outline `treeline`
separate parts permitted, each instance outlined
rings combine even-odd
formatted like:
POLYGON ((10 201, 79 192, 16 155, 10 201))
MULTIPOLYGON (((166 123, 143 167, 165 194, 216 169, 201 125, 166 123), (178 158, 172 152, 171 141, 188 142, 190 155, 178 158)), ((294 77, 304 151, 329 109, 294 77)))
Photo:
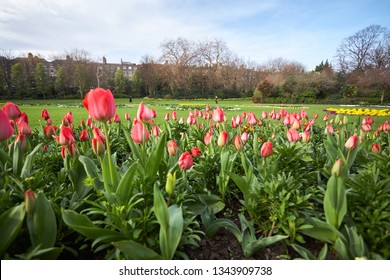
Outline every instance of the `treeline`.
POLYGON ((372 25, 344 39, 336 51, 334 66, 327 60, 320 62, 312 71, 307 71, 301 63, 280 58, 270 60, 263 64, 245 61, 230 51, 225 42, 217 39, 196 42, 183 38, 168 40, 161 44, 161 56, 157 58, 145 55, 137 65, 130 79, 126 78, 120 66, 114 71, 107 71, 107 65, 93 60, 88 52, 83 50, 74 50, 54 58, 51 65, 38 56, 29 54, 27 58, 13 58, 10 53, 0 53, 0 98, 81 98, 91 88, 98 86, 109 88, 119 97, 184 98, 232 98, 251 97, 254 102, 271 103, 383 103, 390 102, 390 30, 377 25, 372 25))

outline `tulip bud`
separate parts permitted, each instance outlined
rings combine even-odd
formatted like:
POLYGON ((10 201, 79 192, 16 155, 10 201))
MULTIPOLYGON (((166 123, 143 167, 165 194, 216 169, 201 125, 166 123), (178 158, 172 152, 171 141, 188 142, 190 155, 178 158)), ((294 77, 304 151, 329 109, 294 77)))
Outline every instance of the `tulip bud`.
POLYGON ((340 122, 340 115, 336 115, 335 120, 334 118, 334 123, 339 124, 340 122))
POLYGON ((272 155, 273 151, 272 142, 268 142, 270 141, 266 142, 262 145, 260 153, 262 157, 266 158, 272 155))
POLYGON ((373 144, 372 145, 372 149, 371 149, 373 153, 379 154, 381 151, 380 145, 376 143, 375 143, 373 144))
POLYGON ((221 132, 218 138, 217 142, 218 146, 222 147, 226 145, 227 145, 228 141, 228 132, 224 131, 221 131, 221 132))
POLYGON ((175 156, 178 149, 177 142, 176 144, 175 140, 170 140, 168 143, 168 152, 170 156, 175 156))
POLYGON ((342 163, 342 159, 340 158, 336 160, 332 168, 331 173, 331 174, 336 176, 340 176, 341 169, 342 163))
POLYGON ((347 116, 345 114, 343 118, 343 122, 346 126, 347 125, 349 121, 347 116))
POLYGON ((173 173, 168 173, 166 184, 165 189, 166 187, 166 192, 170 195, 172 194, 175 187, 176 181, 176 171, 175 173, 171 174, 173 173))
POLYGON ((103 156, 105 151, 105 149, 104 140, 100 137, 94 137, 92 140, 92 148, 95 155, 99 156, 103 156))
POLYGON ((244 145, 243 141, 240 136, 236 135, 235 137, 234 135, 233 144, 234 146, 237 151, 242 151, 244 147, 244 145))
POLYGON ((25 208, 27 213, 30 214, 34 211, 35 205, 35 197, 34 192, 28 189, 28 190, 25 191, 25 208))
POLYGON ((191 150, 191 154, 193 158, 196 158, 201 156, 202 154, 202 153, 200 149, 196 147, 193 147, 191 150))
POLYGON ((356 148, 358 139, 357 135, 354 135, 352 136, 346 141, 345 146, 347 149, 351 149, 351 150, 355 148, 356 148))
POLYGON ((180 156, 178 161, 180 169, 186 170, 190 169, 193 165, 193 160, 191 154, 187 151, 180 156))

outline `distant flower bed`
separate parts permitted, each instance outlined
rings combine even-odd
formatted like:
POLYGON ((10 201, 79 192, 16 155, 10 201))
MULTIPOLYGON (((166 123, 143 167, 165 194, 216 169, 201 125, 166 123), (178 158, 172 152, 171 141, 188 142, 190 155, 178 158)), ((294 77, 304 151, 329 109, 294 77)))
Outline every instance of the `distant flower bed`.
POLYGON ((360 108, 328 108, 323 111, 333 114, 345 115, 356 116, 373 116, 386 117, 390 116, 390 109, 380 109, 360 108))

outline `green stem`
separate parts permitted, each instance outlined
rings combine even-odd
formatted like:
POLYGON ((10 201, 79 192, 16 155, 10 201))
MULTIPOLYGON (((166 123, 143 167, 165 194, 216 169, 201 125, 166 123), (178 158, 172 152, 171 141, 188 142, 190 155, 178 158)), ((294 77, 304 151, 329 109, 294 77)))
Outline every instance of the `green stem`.
POLYGON ((264 173, 265 175, 264 180, 266 180, 267 174, 267 168, 266 159, 268 158, 264 158, 264 173))
POLYGON ((104 122, 103 125, 104 132, 106 137, 106 149, 108 157, 109 169, 109 171, 111 182, 110 190, 106 190, 112 192, 112 187, 115 187, 111 184, 113 184, 115 180, 114 178, 114 174, 112 173, 113 167, 114 169, 113 164, 111 156, 111 152, 109 140, 109 133, 107 125, 108 124, 104 122))

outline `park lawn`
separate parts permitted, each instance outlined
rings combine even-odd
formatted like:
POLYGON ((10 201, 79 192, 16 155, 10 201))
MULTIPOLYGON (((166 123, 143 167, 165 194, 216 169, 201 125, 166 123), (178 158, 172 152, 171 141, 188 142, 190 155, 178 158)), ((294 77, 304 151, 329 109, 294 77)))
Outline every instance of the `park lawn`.
MULTIPOLYGON (((298 112, 305 109, 311 119, 316 113, 319 115, 317 122, 322 121, 323 116, 327 113, 324 110, 331 107, 336 108, 344 107, 342 105, 312 104, 288 104, 284 105, 280 104, 253 104, 250 98, 244 99, 235 99, 219 100, 217 105, 213 99, 180 100, 140 98, 134 98, 131 103, 126 99, 115 99, 117 106, 117 112, 122 121, 124 121, 125 112, 129 114, 132 120, 135 116, 140 102, 142 101, 150 108, 155 110, 159 121, 163 120, 164 115, 176 110, 178 118, 184 117, 185 121, 188 115, 188 111, 196 109, 204 111, 206 105, 209 105, 212 109, 218 106, 222 107, 227 116, 227 122, 231 120, 232 116, 236 116, 244 112, 254 112, 258 118, 261 118, 261 114, 264 110, 268 113, 273 109, 278 113, 282 107, 289 113, 298 112)), ((79 100, 74 99, 70 100, 60 100, 13 100, 11 101, 19 106, 20 110, 28 115, 29 119, 29 124, 32 129, 36 129, 43 123, 41 117, 41 112, 43 108, 47 109, 49 113, 54 125, 60 125, 62 119, 67 112, 71 111, 74 119, 74 123, 78 124, 81 120, 85 120, 89 117, 87 111, 79 100)), ((382 123, 390 118, 388 117, 374 117, 375 122, 373 128, 376 129, 377 125, 382 123)), ((360 122, 363 117, 353 116, 348 116, 349 122, 360 122)), ((0 107, 4 106, 5 101, 0 103, 0 107)))

